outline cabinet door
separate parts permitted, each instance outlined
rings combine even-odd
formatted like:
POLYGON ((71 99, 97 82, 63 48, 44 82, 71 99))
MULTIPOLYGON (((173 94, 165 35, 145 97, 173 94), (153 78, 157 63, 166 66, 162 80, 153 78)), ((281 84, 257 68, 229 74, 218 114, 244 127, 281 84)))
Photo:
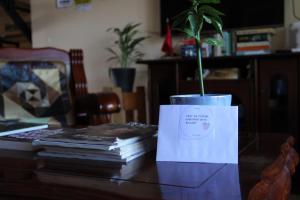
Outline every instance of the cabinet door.
POLYGON ((297 130, 297 121, 298 113, 297 115, 298 89, 298 85, 297 81, 298 75, 297 64, 297 58, 282 58, 276 59, 263 59, 258 62, 258 111, 257 115, 258 119, 258 125, 259 131, 268 132, 286 132, 295 133, 297 130))

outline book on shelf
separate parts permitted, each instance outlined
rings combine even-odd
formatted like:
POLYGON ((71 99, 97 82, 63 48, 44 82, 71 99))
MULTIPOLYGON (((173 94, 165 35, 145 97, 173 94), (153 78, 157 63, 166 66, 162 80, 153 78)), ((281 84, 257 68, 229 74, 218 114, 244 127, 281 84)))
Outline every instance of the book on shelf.
POLYGON ((75 159, 100 160, 115 162, 128 162, 154 149, 156 145, 157 126, 133 123, 127 124, 105 124, 97 126, 91 126, 81 129, 66 129, 61 133, 53 135, 37 140, 33 141, 33 145, 42 147, 46 150, 38 152, 38 155, 44 157, 55 157, 75 159))
POLYGON ((260 46, 267 46, 271 47, 272 45, 270 41, 258 41, 254 42, 237 42, 236 47, 237 45, 237 48, 241 47, 245 47, 260 46))
POLYGON ((236 51, 236 55, 240 56, 241 55, 259 55, 270 54, 273 52, 270 50, 250 50, 248 51, 236 51))
POLYGON ((236 38, 236 42, 254 42, 267 41, 271 41, 272 37, 272 35, 268 33, 261 33, 257 34, 253 34, 241 35, 237 35, 236 38))
POLYGON ((271 50, 271 46, 269 45, 259 45, 255 46, 242 46, 238 47, 237 45, 236 51, 250 51, 265 50, 271 50))
POLYGON ((300 52, 300 48, 293 48, 292 47, 291 52, 297 53, 295 52, 300 52))
POLYGON ((255 29, 241 30, 236 31, 236 35, 242 35, 257 34, 261 34, 266 33, 271 34, 275 34, 275 32, 276 32, 274 28, 263 28, 259 29, 255 29))
POLYGON ((23 122, 19 120, 11 119, 13 120, 1 120, 0 123, 0 136, 4 136, 14 134, 19 133, 36 130, 48 128, 48 124, 32 123, 27 122, 23 122))
POLYGON ((40 139, 44 137, 46 137, 50 135, 56 134, 62 131, 62 129, 39 129, 41 130, 36 130, 18 133, 13 134, 0 137, 0 149, 14 150, 29 151, 33 151, 38 150, 38 148, 33 146, 32 143, 35 140, 40 139))

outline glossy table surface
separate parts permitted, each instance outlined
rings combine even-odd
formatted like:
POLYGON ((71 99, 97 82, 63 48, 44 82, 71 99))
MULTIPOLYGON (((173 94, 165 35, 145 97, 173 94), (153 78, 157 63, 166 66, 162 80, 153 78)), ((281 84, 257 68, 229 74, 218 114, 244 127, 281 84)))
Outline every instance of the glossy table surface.
POLYGON ((123 165, 111 165, 101 162, 92 162, 61 159, 44 160, 36 158, 33 153, 26 153, 22 154, 18 152, 0 150, 1 169, 0 180, 0 197, 10 199, 165 199, 169 200, 224 199, 245 199, 250 189, 259 179, 260 173, 265 166, 271 163, 279 152, 280 145, 289 135, 273 134, 262 134, 257 138, 241 136, 239 142, 239 164, 186 163, 172 162, 155 162, 155 152, 150 153, 140 158, 123 165))

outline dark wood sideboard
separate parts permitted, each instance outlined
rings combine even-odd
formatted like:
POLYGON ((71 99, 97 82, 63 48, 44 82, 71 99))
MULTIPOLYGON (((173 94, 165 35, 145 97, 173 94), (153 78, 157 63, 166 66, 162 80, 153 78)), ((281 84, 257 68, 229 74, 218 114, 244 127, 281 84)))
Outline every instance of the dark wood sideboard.
MULTIPOLYGON (((299 128, 299 85, 300 53, 275 53, 277 54, 242 56, 232 56, 204 58, 203 62, 204 68, 210 69, 227 68, 239 68, 239 78, 235 80, 206 80, 205 84, 207 93, 231 93, 233 96, 233 105, 239 105, 239 126, 241 131, 276 132, 284 132, 292 134, 297 138, 296 134, 299 128)), ((158 124, 159 109, 159 105, 164 104, 169 104, 169 96, 177 94, 197 93, 199 90, 198 82, 194 79, 197 67, 195 59, 185 59, 178 57, 153 60, 141 60, 137 62, 140 64, 148 64, 150 119, 150 123, 158 124)))

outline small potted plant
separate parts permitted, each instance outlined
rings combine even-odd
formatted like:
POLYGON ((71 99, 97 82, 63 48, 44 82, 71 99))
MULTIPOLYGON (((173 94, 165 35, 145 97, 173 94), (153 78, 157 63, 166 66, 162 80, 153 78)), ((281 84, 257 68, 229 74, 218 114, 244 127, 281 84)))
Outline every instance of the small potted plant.
POLYGON ((135 77, 135 68, 130 67, 130 64, 141 58, 144 54, 136 48, 148 37, 142 36, 138 36, 139 32, 137 28, 140 26, 140 23, 128 23, 125 27, 121 29, 115 27, 107 29, 108 32, 112 32, 116 34, 117 38, 114 42, 114 46, 107 48, 107 50, 113 55, 107 61, 115 61, 119 66, 116 68, 111 68, 110 73, 112 76, 114 82, 117 86, 121 88, 123 92, 131 92, 132 90, 135 77))
POLYGON ((224 14, 208 4, 216 4, 220 3, 220 0, 191 0, 191 6, 186 10, 176 16, 173 26, 178 30, 184 33, 189 37, 194 38, 196 43, 197 59, 197 64, 199 73, 199 78, 200 94, 180 95, 175 95, 170 97, 171 103, 174 104, 185 104, 190 105, 190 104, 213 105, 231 105, 231 95, 205 94, 204 87, 203 72, 202 66, 201 43, 208 43, 206 44, 218 46, 223 44, 223 42, 214 38, 207 38, 202 40, 201 36, 201 32, 205 24, 209 24, 213 26, 216 32, 222 36, 223 36, 222 21, 221 16, 225 15, 224 14), (182 25, 183 25, 183 28, 177 28, 182 25))

